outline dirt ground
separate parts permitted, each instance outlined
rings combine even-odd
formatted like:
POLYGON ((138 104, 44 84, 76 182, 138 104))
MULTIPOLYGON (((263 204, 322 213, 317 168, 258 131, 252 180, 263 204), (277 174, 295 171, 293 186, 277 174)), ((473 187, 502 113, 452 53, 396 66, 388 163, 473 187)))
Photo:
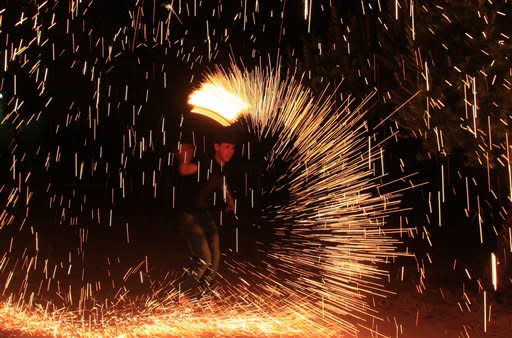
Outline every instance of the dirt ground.
MULTIPOLYGON (((383 318, 382 322, 375 325, 378 332, 386 337, 428 338, 435 337, 493 337, 506 338, 512 336, 512 300, 509 292, 484 292, 478 286, 481 281, 472 280, 461 274, 457 275, 447 268, 439 267, 431 267, 424 280, 424 288, 418 288, 419 283, 413 280, 399 281, 391 283, 396 294, 379 301, 377 307, 383 318)), ((359 337, 378 337, 378 334, 364 333, 359 337)))
MULTIPOLYGON (((498 294, 488 291, 484 294, 483 289, 478 286, 482 284, 481 277, 485 271, 485 264, 474 258, 483 256, 470 250, 463 251, 458 249, 441 250, 432 254, 433 263, 425 265, 424 274, 421 279, 414 259, 408 259, 404 262, 390 264, 390 284, 385 287, 395 293, 384 299, 375 299, 375 306, 383 320, 367 324, 374 328, 374 332, 362 331, 356 338, 390 337, 395 338, 468 337, 481 338, 492 337, 503 338, 512 337, 512 300, 509 293, 503 292, 498 294), (466 260, 459 256, 466 251, 466 260), (454 268, 454 256, 457 256, 456 268, 454 268), (403 266, 405 273, 401 274, 403 266)), ((173 233, 146 241, 145 237, 138 239, 142 242, 153 243, 150 248, 142 244, 138 252, 132 248, 131 253, 135 257, 147 255, 154 257, 162 257, 164 252, 167 261, 170 239, 173 233)), ((0 317, 0 337, 35 337, 17 332, 2 331, 0 317)), ((103 252, 111 242, 106 240, 96 243, 93 252, 103 252)), ((174 247, 175 251, 182 252, 177 256, 184 257, 185 247, 174 247)), ((180 261, 173 264, 177 266, 184 264, 180 261)), ((218 336, 213 332, 208 337, 218 336)), ((96 262, 92 259, 89 263, 96 262)), ((137 261, 134 257, 131 261, 137 261)))
MULTIPOLYGON (((397 338, 468 337, 487 337, 506 338, 511 336, 512 328, 512 305, 493 294, 486 293, 484 306, 484 293, 477 290, 463 290, 462 284, 459 288, 448 285, 443 285, 438 282, 429 283, 428 278, 425 283, 426 288, 421 294, 412 282, 396 283, 396 294, 384 299, 377 300, 376 304, 383 321, 377 321, 373 324, 374 332, 362 331, 358 338, 390 337, 397 338)), ((5 332, 0 330, 0 337, 34 337, 18 332, 5 332)), ((212 333, 212 338, 216 335, 212 333)))
MULTIPOLYGON (((484 310, 484 299, 483 295, 472 292, 467 292, 469 301, 465 299, 461 289, 459 294, 451 290, 440 287, 430 289, 421 294, 412 289, 405 288, 402 292, 384 301, 380 309, 384 319, 378 331, 388 337, 409 337, 413 338, 442 337, 498 337, 503 338, 510 337, 512 330, 512 307, 499 302, 491 295, 486 295, 486 306, 484 310), (484 325, 484 311, 487 319, 484 325)), ((370 333, 361 337, 373 337, 370 333)))

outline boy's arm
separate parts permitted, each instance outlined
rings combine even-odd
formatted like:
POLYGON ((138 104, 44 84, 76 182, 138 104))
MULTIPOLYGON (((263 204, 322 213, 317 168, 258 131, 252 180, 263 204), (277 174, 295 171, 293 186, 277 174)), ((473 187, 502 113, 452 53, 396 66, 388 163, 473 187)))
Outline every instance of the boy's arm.
POLYGON ((228 212, 234 212, 235 210, 235 201, 227 185, 225 186, 226 198, 226 206, 225 211, 228 212))
POLYGON ((198 169, 197 164, 193 163, 192 160, 194 156, 194 152, 195 148, 193 144, 184 143, 179 146, 178 151, 178 156, 179 162, 178 167, 178 171, 181 176, 187 176, 192 175, 196 173, 198 169))

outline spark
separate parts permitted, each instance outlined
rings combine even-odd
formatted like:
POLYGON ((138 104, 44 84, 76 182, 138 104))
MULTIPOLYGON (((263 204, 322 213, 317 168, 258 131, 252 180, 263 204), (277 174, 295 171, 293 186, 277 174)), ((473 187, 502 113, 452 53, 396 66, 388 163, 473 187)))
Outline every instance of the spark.
POLYGON ((498 287, 497 265, 497 261, 496 256, 494 253, 491 253, 491 275, 492 285, 495 291, 497 291, 498 287))
POLYGON ((483 302, 484 310, 483 312, 484 328, 483 330, 485 334, 487 331, 487 296, 486 291, 483 292, 483 297, 484 301, 483 302))

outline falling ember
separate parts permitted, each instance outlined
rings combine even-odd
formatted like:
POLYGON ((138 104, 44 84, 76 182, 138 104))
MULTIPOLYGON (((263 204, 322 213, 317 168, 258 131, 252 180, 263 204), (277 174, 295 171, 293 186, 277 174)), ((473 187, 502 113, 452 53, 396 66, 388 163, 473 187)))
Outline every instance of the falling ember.
POLYGON ((493 253, 491 253, 491 265, 492 283, 493 287, 496 292, 498 288, 497 263, 496 255, 493 253))
POLYGON ((487 331, 487 295, 486 291, 483 292, 483 296, 484 302, 483 300, 484 306, 483 317, 483 330, 485 334, 487 331))
POLYGON ((198 89, 189 95, 188 102, 192 107, 192 112, 209 117, 225 127, 230 125, 245 111, 249 108, 248 104, 234 94, 223 87, 215 84, 205 83, 198 89))

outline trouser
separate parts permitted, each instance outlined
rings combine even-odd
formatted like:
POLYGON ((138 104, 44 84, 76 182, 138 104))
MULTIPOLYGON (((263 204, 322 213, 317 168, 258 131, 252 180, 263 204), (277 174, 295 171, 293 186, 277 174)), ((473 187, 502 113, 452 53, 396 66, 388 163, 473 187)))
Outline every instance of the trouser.
POLYGON ((216 276, 220 263, 220 249, 218 228, 208 210, 198 210, 196 211, 183 211, 178 214, 178 219, 181 231, 189 249, 191 256, 191 262, 180 283, 180 291, 184 293, 195 291, 199 286, 208 287, 212 283, 216 276))

